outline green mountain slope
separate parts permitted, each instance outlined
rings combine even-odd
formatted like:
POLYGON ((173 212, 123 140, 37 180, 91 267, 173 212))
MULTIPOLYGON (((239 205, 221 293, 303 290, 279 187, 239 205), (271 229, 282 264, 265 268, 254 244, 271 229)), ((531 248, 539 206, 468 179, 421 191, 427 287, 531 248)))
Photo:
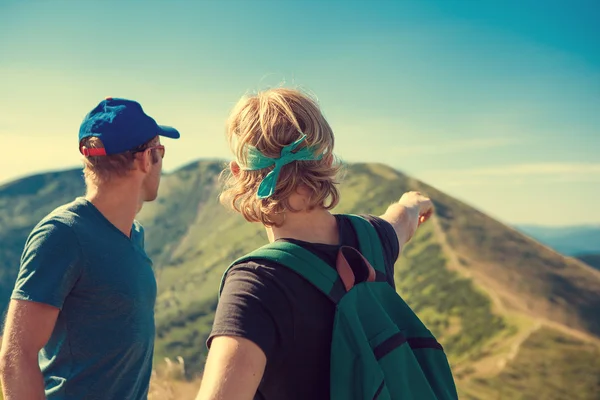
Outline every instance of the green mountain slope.
POLYGON ((32 176, 0 186, 0 310, 3 316, 18 270, 19 262, 24 243, 33 226, 51 210, 62 204, 72 200, 75 196, 81 195, 85 192, 81 170, 69 170, 32 176))
MULTIPOLYGON (((575 399, 595 399, 600 390, 598 357, 600 337, 600 272, 576 260, 566 258, 474 209, 422 183, 385 166, 376 164, 355 164, 349 166, 341 188, 343 200, 335 211, 380 214, 407 190, 419 190, 431 195, 435 202, 437 213, 430 223, 424 225, 405 249, 396 266, 396 279, 400 293, 440 339, 447 351, 457 378, 461 399, 517 399, 558 398, 568 390, 575 399), (535 397, 538 392, 547 396, 535 397)), ((147 251, 155 261, 159 292, 156 310, 157 334, 156 353, 157 367, 161 367, 163 358, 183 356, 189 377, 200 373, 205 355, 205 342, 212 321, 219 282, 223 271, 233 259, 266 242, 266 236, 260 224, 250 224, 218 204, 220 163, 204 161, 192 164, 164 177, 158 201, 145 206, 139 217, 147 231, 147 251)), ((0 188, 0 234, 3 239, 0 246, 0 306, 4 306, 18 266, 18 258, 26 235, 33 224, 53 207, 83 193, 79 171, 69 171, 29 178, 0 188)))

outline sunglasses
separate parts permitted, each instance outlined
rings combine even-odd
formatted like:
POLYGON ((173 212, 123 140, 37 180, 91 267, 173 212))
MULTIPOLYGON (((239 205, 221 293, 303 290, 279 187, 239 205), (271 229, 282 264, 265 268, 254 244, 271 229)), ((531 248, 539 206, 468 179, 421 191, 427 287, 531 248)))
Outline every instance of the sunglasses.
POLYGON ((162 159, 165 155, 165 149, 164 145, 157 145, 155 146, 151 146, 136 152, 144 152, 147 150, 158 150, 159 153, 162 159))
MULTIPOLYGON (((107 151, 103 148, 89 148, 82 146, 79 151, 86 157, 99 156, 105 156, 107 151)), ((161 158, 164 158, 165 154, 165 149, 164 145, 157 145, 141 149, 130 150, 132 154, 145 152, 147 150, 153 150, 155 149, 159 151, 161 158)))

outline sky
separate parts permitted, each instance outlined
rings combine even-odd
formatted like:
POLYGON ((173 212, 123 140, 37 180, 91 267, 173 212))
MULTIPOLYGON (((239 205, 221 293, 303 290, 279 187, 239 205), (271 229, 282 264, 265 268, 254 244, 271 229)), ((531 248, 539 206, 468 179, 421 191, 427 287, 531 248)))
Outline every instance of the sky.
POLYGON ((0 0, 0 138, 4 152, 0 159, 0 185, 29 174, 80 166, 76 137, 82 118, 106 96, 135 99, 161 124, 172 125, 181 132, 181 140, 163 140, 167 147, 164 169, 172 171, 199 158, 231 158, 224 135, 226 115, 244 93, 280 86, 300 88, 315 95, 336 136, 335 153, 347 162, 382 162, 429 184, 509 224, 574 225, 600 223, 600 174, 600 23, 600 4, 596 1, 474 1, 222 1, 33 1, 0 0))

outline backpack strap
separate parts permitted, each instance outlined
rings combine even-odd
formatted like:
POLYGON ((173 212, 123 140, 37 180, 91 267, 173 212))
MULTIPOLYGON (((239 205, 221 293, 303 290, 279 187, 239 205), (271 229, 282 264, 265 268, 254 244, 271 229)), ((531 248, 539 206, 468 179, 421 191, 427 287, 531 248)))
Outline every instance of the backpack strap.
POLYGON ((369 261, 378 274, 383 274, 384 278, 386 275, 386 270, 385 261, 383 255, 383 247, 376 229, 364 218, 360 216, 351 214, 346 214, 346 216, 351 222, 357 235, 361 254, 369 261))
POLYGON ((225 272, 222 278, 219 293, 222 291, 227 273, 233 266, 240 263, 249 261, 264 260, 275 262, 291 269, 304 278, 312 284, 332 300, 336 304, 346 292, 344 284, 336 271, 320 258, 302 247, 292 243, 286 242, 274 242, 263 246, 240 258, 233 262, 225 272))
MULTIPOLYGON (((337 304, 346 292, 346 286, 337 271, 316 255, 300 246, 289 242, 274 242, 265 245, 243 256, 232 263, 225 272, 222 277, 219 292, 219 297, 223 288, 228 271, 236 264, 250 261, 263 260, 271 261, 288 267, 307 280, 337 304)), ((383 247, 375 228, 365 219, 357 215, 347 214, 345 216, 350 220, 358 237, 360 252, 371 265, 375 271, 375 280, 380 282, 387 281, 385 263, 383 256, 383 247)))

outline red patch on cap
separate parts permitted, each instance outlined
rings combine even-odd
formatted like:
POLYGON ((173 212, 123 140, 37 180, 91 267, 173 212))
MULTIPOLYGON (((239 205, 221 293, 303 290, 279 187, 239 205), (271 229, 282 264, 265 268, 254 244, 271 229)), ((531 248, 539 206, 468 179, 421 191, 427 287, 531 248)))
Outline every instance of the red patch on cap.
POLYGON ((88 148, 84 146, 80 149, 80 150, 82 154, 86 157, 99 156, 103 156, 107 155, 106 152, 107 151, 103 148, 88 148))
POLYGON ((113 97, 106 97, 105 100, 113 100, 113 97))

